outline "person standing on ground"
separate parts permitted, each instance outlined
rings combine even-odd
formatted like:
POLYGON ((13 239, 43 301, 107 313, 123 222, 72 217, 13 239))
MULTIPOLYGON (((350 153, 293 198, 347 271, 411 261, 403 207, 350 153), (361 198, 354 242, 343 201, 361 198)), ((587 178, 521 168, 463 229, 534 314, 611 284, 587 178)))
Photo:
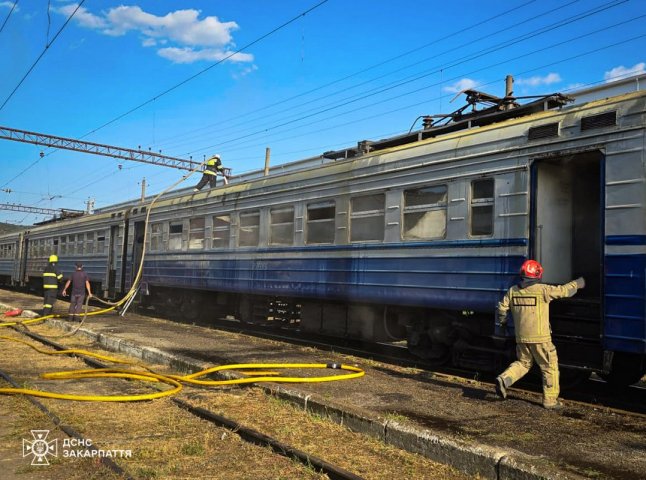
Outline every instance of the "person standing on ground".
POLYGON ((222 175, 224 180, 225 185, 229 183, 224 173, 224 169, 219 155, 215 154, 206 161, 202 177, 200 181, 194 188, 194 192, 200 191, 208 182, 210 188, 216 187, 216 178, 218 174, 222 175))
POLYGON ((44 295, 42 316, 52 315, 53 307, 57 299, 58 287, 58 281, 64 276, 58 269, 56 265, 58 261, 58 256, 54 254, 49 256, 49 262, 43 273, 43 289, 44 295))
POLYGON ((498 305, 497 313, 499 325, 504 326, 507 321, 507 313, 511 311, 515 328, 517 361, 513 362, 507 369, 496 378, 496 392, 503 400, 507 395, 507 388, 527 374, 535 361, 541 369, 543 382, 543 406, 548 409, 560 408, 558 401, 559 391, 559 374, 557 352, 552 342, 549 318, 549 303, 555 299, 573 296, 577 291, 586 285, 582 277, 562 285, 554 286, 541 283, 543 270, 539 262, 532 260, 526 260, 520 270, 521 282, 511 287, 498 305))
POLYGON ((91 297, 92 295, 89 277, 83 269, 83 264, 77 261, 75 270, 65 284, 62 295, 66 297, 68 286, 72 285, 71 297, 70 298, 69 317, 71 321, 76 321, 78 316, 81 314, 81 310, 85 299, 85 291, 87 291, 88 296, 91 297))

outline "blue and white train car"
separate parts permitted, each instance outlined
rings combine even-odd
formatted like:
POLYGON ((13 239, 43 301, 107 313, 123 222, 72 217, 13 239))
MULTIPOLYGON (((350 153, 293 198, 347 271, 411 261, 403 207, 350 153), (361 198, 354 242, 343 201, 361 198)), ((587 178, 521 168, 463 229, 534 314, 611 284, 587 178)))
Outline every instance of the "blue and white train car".
POLYGON ((117 294, 129 288, 142 258, 145 302, 170 307, 191 319, 229 313, 247 322, 271 320, 296 326, 305 331, 377 341, 407 338, 410 350, 426 358, 484 369, 497 369, 513 351, 513 331, 494 336, 495 307, 526 258, 535 258, 545 266, 544 282, 561 283, 583 275, 588 285, 573 298, 552 303, 552 327, 562 365, 585 373, 599 371, 618 383, 635 382, 646 370, 646 91, 604 95, 604 88, 575 94, 580 102, 568 106, 558 94, 521 106, 504 102, 485 111, 456 116, 451 123, 384 140, 359 142, 357 146, 271 170, 233 178, 229 185, 201 192, 179 191, 156 202, 146 225, 146 207, 134 202, 105 209, 98 214, 26 231, 26 241, 58 234, 60 262, 75 262, 90 230, 94 230, 94 257, 103 292, 117 294), (96 257, 97 231, 105 231, 103 253, 96 257), (61 251, 61 239, 75 243, 75 250, 61 251))
POLYGON ((546 282, 562 283, 583 275, 588 285, 575 298, 553 304, 553 329, 565 366, 609 372, 616 364, 632 378, 643 374, 646 349, 645 292, 646 228, 644 175, 645 93, 641 91, 576 105, 524 114, 504 112, 470 119, 471 128, 426 130, 327 154, 329 160, 308 169, 250 180, 202 193, 184 195, 159 204, 151 215, 149 252, 144 263, 144 280, 165 299, 182 294, 172 302, 199 308, 199 297, 185 297, 185 291, 218 292, 217 303, 237 305, 239 315, 250 322, 275 296, 300 306, 300 326, 306 330, 378 340, 406 333, 411 349, 429 358, 444 359, 450 354, 458 365, 480 366, 494 363, 496 347, 492 340, 494 307, 526 258, 535 258, 544 264, 546 282))

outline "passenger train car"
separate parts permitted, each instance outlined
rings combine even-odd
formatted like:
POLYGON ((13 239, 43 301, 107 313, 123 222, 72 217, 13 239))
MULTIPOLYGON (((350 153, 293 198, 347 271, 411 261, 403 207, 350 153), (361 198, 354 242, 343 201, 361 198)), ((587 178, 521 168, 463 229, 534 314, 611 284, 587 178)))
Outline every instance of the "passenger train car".
MULTIPOLYGON (((74 219, 51 223, 0 237, 0 283, 38 288, 47 257, 57 252, 62 270, 71 273, 75 261, 84 261, 96 292, 113 299, 128 290, 143 255, 142 303, 179 310, 187 318, 232 314, 244 322, 267 321, 298 326, 300 331, 378 341, 406 340, 411 351, 428 360, 487 370, 498 370, 513 354, 513 330, 495 332, 495 307, 505 291, 516 279, 522 261, 533 257, 544 265, 546 283, 563 283, 582 275, 588 285, 574 297, 551 303, 552 327, 562 366, 586 374, 597 371, 616 384, 630 384, 646 373, 646 92, 640 90, 609 95, 606 87, 580 92, 571 106, 562 95, 553 95, 522 105, 501 102, 483 111, 456 115, 441 127, 428 122, 422 130, 325 154, 320 157, 232 178, 228 185, 197 193, 181 190, 161 198, 152 208, 148 225, 145 221, 149 202, 129 202, 74 219)), ((643 76, 623 83, 627 90, 645 80, 643 76)), ((483 98, 480 92, 471 91, 473 98, 483 98)))

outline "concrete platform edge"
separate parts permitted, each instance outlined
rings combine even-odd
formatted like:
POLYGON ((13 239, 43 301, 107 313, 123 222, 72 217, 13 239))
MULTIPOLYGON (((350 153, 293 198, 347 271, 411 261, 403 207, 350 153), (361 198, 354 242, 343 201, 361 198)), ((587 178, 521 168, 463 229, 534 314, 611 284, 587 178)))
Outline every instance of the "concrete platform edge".
MULTIPOLYGON (((334 403, 279 384, 262 384, 261 386, 270 394, 299 406, 309 412, 323 416, 356 432, 365 434, 396 447, 454 467, 468 474, 479 475, 483 478, 499 480, 533 480, 583 478, 558 469, 546 459, 530 456, 523 453, 455 439, 447 435, 439 435, 431 431, 400 424, 394 421, 368 417, 361 413, 351 411, 334 403)), ((187 356, 172 354, 165 351, 120 338, 116 335, 95 332, 86 328, 81 328, 77 333, 96 342, 106 349, 131 356, 147 362, 167 365, 180 371, 189 372, 198 371, 212 365, 187 356)), ((45 321, 55 327, 68 332, 77 326, 56 318, 45 321)), ((236 377, 229 374, 225 377, 236 377)))

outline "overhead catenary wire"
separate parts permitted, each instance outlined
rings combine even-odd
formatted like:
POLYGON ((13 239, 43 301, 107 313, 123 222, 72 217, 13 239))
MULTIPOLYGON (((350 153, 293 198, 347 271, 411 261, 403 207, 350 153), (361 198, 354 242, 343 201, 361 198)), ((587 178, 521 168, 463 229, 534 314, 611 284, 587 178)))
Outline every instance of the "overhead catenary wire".
POLYGON ((18 3, 18 0, 15 0, 10 10, 2 24, 2 26, 0 26, 0 33, 3 31, 7 23, 18 3))
POLYGON ((5 100, 1 106, 0 104, 0 112, 13 96, 46 53, 51 46, 56 40, 86 0, 81 0, 77 5, 75 9, 54 36, 50 42, 46 43, 44 49, 21 79, 18 84, 5 100))
MULTIPOLYGON (((259 108, 225 119, 221 120, 218 124, 246 117, 249 115, 258 113, 274 107, 302 97, 357 76, 364 73, 409 55, 413 53, 463 33, 497 19, 509 13, 525 7, 537 0, 531 0, 522 4, 461 29, 439 38, 367 67, 338 79, 332 81, 304 92, 289 97, 259 108)), ((193 130, 195 132, 208 129, 217 124, 212 124, 193 130)), ((180 134, 165 138, 167 142, 178 137, 182 137, 186 134, 180 134)), ((166 142, 158 143, 158 145, 166 145, 166 142)), ((581 0, 575 0, 570 3, 574 3, 581 0)))
MULTIPOLYGON (((165 90, 144 102, 87 133, 80 137, 82 139, 125 117, 173 91, 224 62, 284 28, 304 16, 326 3, 329 0, 323 0, 313 6, 249 43, 215 63, 165 90)), ((86 0, 81 0, 72 14, 50 43, 46 46, 44 50, 25 76, 0 108, 0 111, 22 83, 26 77, 31 71, 42 57, 48 48, 55 40, 83 3, 86 0)), ((39 158, 3 185, 2 188, 8 185, 38 163, 41 158, 39 158)))
MULTIPOLYGON (((354 98, 362 99, 371 94, 379 94, 386 90, 394 88, 422 79, 439 72, 473 60, 510 46, 546 33, 555 29, 560 28, 628 2, 628 0, 613 0, 601 5, 524 34, 488 47, 436 66, 422 74, 415 74, 379 87, 339 100, 338 103, 343 103, 354 98)), ((426 58, 384 74, 361 82, 317 98, 268 115, 262 115, 257 118, 266 121, 268 117, 289 111, 290 115, 286 118, 302 118, 302 113, 293 113, 294 108, 301 107, 319 101, 326 101, 324 105, 329 106, 328 99, 337 95, 346 93, 351 90, 406 69, 416 66, 429 60, 443 56, 501 33, 507 33, 512 29, 546 15, 553 15, 554 10, 550 9, 521 21, 514 22, 513 26, 507 26, 494 32, 490 32, 473 40, 455 46, 426 58)), ((249 121, 236 124, 219 129, 215 132, 222 132, 241 125, 248 125, 249 121)), ((579 1, 575 0, 558 8, 564 8, 579 1)), ((169 143, 162 142, 165 148, 169 148, 169 143)), ((186 152, 190 154, 200 150, 186 152)), ((177 141, 170 144, 177 146, 177 141)), ((190 136, 193 140, 196 136, 190 136)), ((213 134, 212 130, 209 135, 213 134)))
MULTIPOLYGON (((271 126, 265 127, 237 137, 229 139, 191 151, 191 154, 209 149, 220 148, 224 145, 242 140, 285 126, 292 125, 301 121, 378 95, 428 77, 443 70, 454 67, 495 52, 510 45, 506 44, 481 50, 469 56, 460 58, 449 65, 444 65, 411 78, 392 84, 376 88, 361 95, 357 95, 342 99, 339 102, 297 117, 293 116, 289 117, 282 122, 271 126)), ((575 36, 563 41, 530 52, 526 52, 501 62, 492 65, 495 66, 515 60, 572 42, 603 31, 635 21, 644 17, 644 14, 613 25, 575 36)), ((438 84, 434 84, 415 89, 405 95, 411 94, 438 84)), ((463 74, 444 80, 444 82, 459 79, 463 74)), ((517 43, 532 37, 528 37, 521 40, 516 40, 511 43, 517 43)), ((468 73, 480 71, 492 66, 479 69, 468 73)), ((569 24, 559 22, 561 27, 569 24)), ((593 13, 598 13, 603 10, 598 10, 593 13)), ((379 101, 372 104, 383 103, 379 101)), ((398 98, 402 95, 390 98, 398 98)), ((622 3, 628 0, 621 0, 622 3)))
MULTIPOLYGON (((251 137, 255 140, 258 135, 308 119, 324 113, 330 112, 392 89, 395 87, 387 87, 379 91, 367 94, 362 97, 352 99, 340 104, 330 106, 324 109, 259 130, 198 149, 192 153, 217 148, 235 142, 239 147, 240 141, 251 137)), ((646 14, 619 23, 565 40, 530 52, 521 54, 480 68, 445 79, 444 82, 458 79, 466 75, 474 74, 493 67, 502 65, 526 56, 561 46, 568 43, 629 23, 646 17, 646 14)), ((520 75, 587 55, 630 42, 645 37, 641 34, 622 41, 617 42, 552 62, 518 73, 520 75)), ((440 81, 393 96, 387 99, 374 102, 371 106, 391 101, 440 85, 440 81)), ((334 116, 299 125, 300 128, 351 113, 361 109, 353 109, 333 115, 334 116)))
POLYGON ((230 54, 220 60, 161 92, 160 93, 96 128, 81 137, 84 138, 129 115, 162 97, 202 75, 208 71, 263 40, 277 32, 326 3, 329 0, 323 0, 313 6, 263 35, 230 54))

